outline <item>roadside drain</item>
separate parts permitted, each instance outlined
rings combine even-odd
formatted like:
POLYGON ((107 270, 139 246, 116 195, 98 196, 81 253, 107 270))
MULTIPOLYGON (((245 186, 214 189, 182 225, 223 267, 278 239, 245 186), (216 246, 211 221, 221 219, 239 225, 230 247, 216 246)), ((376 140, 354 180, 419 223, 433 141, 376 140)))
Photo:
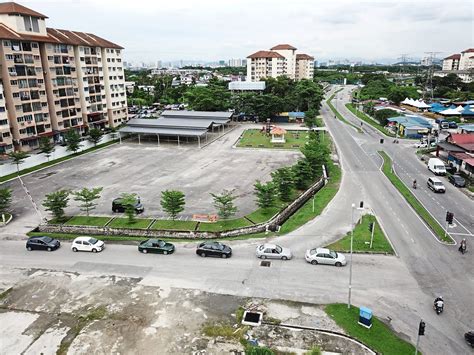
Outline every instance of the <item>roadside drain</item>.
POLYGON ((261 261, 260 266, 266 267, 270 267, 271 266, 271 262, 269 261, 261 261))

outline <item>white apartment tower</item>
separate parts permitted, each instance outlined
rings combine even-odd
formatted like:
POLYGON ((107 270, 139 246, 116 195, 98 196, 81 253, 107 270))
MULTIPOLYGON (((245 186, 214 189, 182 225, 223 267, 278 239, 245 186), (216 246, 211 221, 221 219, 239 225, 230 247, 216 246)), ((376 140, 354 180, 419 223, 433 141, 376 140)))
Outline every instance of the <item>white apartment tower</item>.
POLYGON ((263 50, 252 54, 247 57, 247 81, 259 81, 264 78, 269 77, 274 77, 284 75, 294 80, 309 79, 313 79, 314 67, 314 57, 304 54, 296 54, 296 48, 288 44, 280 44, 273 47, 268 51, 263 50))
POLYGON ((41 137, 53 137, 57 140, 66 130, 74 129, 80 132, 85 132, 90 128, 99 128, 114 127, 127 120, 127 107, 125 89, 125 81, 121 56, 122 47, 90 33, 46 28, 46 16, 26 7, 12 2, 0 3, 0 78, 4 86, 6 109, 13 141, 13 145, 16 150, 28 150, 36 148, 41 137))

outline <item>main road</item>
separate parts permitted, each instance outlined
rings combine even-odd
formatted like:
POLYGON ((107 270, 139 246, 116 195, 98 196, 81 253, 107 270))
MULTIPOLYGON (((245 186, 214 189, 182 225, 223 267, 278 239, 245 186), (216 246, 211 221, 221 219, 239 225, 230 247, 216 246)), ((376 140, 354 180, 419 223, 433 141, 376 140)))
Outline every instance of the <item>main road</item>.
POLYGON ((376 316, 387 320, 396 331, 415 343, 419 319, 426 321, 426 335, 421 342, 421 350, 428 354, 466 354, 470 351, 463 339, 464 332, 473 327, 474 311, 473 252, 460 257, 455 248, 440 244, 380 171, 381 159, 376 153, 365 148, 372 138, 335 119, 324 103, 322 110, 327 126, 337 145, 343 176, 340 191, 320 216, 290 234, 272 239, 272 241, 291 248, 295 256, 293 261, 272 261, 270 267, 261 266, 254 253, 259 240, 230 242, 235 255, 230 259, 203 259, 195 255, 195 243, 179 243, 175 255, 145 255, 138 253, 136 246, 111 244, 100 254, 73 253, 68 242, 56 252, 26 252, 23 241, 0 241, 0 264, 5 268, 37 268, 103 275, 119 275, 142 278, 141 283, 162 288, 179 287, 200 289, 209 292, 319 303, 347 302, 349 267, 340 268, 309 265, 302 257, 307 248, 325 245, 345 234, 351 226, 351 205, 362 200, 376 213, 384 230, 390 238, 398 256, 355 255, 353 261, 353 305, 372 307, 376 316), (441 293, 446 299, 446 310, 440 317, 432 310, 432 300, 441 293))

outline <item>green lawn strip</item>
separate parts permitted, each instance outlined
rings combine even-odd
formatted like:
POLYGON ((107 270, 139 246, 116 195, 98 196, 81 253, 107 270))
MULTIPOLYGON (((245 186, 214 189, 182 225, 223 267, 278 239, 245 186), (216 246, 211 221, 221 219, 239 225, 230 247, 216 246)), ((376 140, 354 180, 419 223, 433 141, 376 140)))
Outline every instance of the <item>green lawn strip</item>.
MULTIPOLYGON (((56 159, 28 168, 20 170, 20 174, 21 176, 50 166, 76 157, 108 146, 114 144, 118 142, 118 140, 113 140, 108 142, 92 147, 80 152, 63 157, 56 159)), ((17 172, 0 177, 0 182, 4 182, 8 180, 12 179, 18 176, 17 172)))
POLYGON ((320 214, 337 193, 338 191, 341 178, 341 169, 337 166, 333 164, 328 165, 329 175, 329 182, 316 193, 314 204, 315 208, 313 213, 313 198, 310 199, 296 212, 282 225, 278 234, 286 234, 298 228, 313 219, 320 214))
POLYGON ((198 222, 196 221, 191 221, 171 220, 156 220, 151 227, 151 229, 160 230, 168 230, 189 231, 194 231, 198 222))
POLYGON ((221 220, 214 223, 202 222, 199 224, 198 231, 205 232, 218 232, 235 229, 252 225, 252 223, 246 219, 242 217, 237 219, 221 220))
POLYGON ((151 219, 141 219, 137 218, 134 223, 130 224, 128 221, 128 218, 115 218, 108 226, 108 227, 113 228, 120 228, 141 229, 146 229, 150 224, 153 220, 151 219))
POLYGON ((93 226, 102 227, 106 225, 107 223, 112 217, 106 217, 88 216, 90 217, 84 216, 73 216, 72 218, 67 221, 64 225, 81 226, 93 226))
POLYGON ((262 132, 258 129, 248 129, 244 131, 244 132, 237 146, 239 147, 262 148, 274 148, 297 149, 305 144, 307 140, 308 136, 308 132, 305 130, 297 131, 293 131, 289 130, 285 135, 285 143, 271 143, 271 137, 262 132))
POLYGON ((408 187, 404 184, 394 172, 392 172, 392 165, 391 158, 383 151, 378 151, 384 160, 382 171, 418 214, 432 230, 434 232, 438 239, 448 243, 453 243, 452 239, 448 234, 445 238, 445 232, 442 226, 438 222, 424 207, 412 193, 408 187))
MULTIPOLYGON (((359 224, 356 225, 353 232, 353 252, 364 252, 383 253, 394 254, 393 250, 382 230, 375 216, 371 215, 364 215, 359 224), (376 223, 375 226, 372 250, 370 247, 371 232, 369 230, 369 223, 376 223)), ((351 233, 349 232, 345 237, 327 246, 330 249, 342 252, 350 252, 350 245, 351 233)))
POLYGON ((275 207, 271 206, 273 207, 264 208, 260 208, 253 212, 245 216, 249 219, 256 224, 265 222, 267 221, 281 210, 280 209, 279 207, 275 207))
POLYGON ((363 131, 357 126, 353 124, 344 118, 336 109, 332 104, 331 102, 335 96, 335 94, 332 94, 326 102, 330 108, 337 117, 338 119, 347 124, 355 128, 359 133, 363 133, 363 131))
POLYGON ((374 120, 364 113, 358 110, 354 107, 352 103, 348 103, 344 106, 346 106, 348 110, 352 112, 355 116, 369 124, 384 134, 391 137, 395 137, 395 134, 385 129, 381 124, 374 120))
POLYGON ((355 307, 348 309, 346 304, 330 304, 325 307, 326 312, 338 325, 343 328, 347 334, 357 339, 379 354, 390 355, 414 354, 415 350, 415 346, 400 338, 386 325, 375 317, 372 317, 372 327, 368 329, 358 324, 359 314, 359 308, 355 307))

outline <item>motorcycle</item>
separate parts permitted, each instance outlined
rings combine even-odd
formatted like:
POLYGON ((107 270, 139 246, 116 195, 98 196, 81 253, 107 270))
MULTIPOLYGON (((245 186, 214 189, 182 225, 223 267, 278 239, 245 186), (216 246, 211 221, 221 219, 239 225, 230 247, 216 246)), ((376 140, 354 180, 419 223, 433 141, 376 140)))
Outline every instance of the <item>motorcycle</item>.
POLYGON ((474 331, 470 331, 470 332, 465 333, 465 339, 468 344, 472 347, 474 348, 474 331))
POLYGON ((437 301, 435 301, 434 306, 434 310, 436 311, 437 315, 441 314, 443 312, 444 308, 444 303, 443 303, 440 305, 439 306, 437 301))
POLYGON ((416 181, 412 183, 414 184, 412 185, 413 187, 413 189, 417 189, 417 185, 416 181))

